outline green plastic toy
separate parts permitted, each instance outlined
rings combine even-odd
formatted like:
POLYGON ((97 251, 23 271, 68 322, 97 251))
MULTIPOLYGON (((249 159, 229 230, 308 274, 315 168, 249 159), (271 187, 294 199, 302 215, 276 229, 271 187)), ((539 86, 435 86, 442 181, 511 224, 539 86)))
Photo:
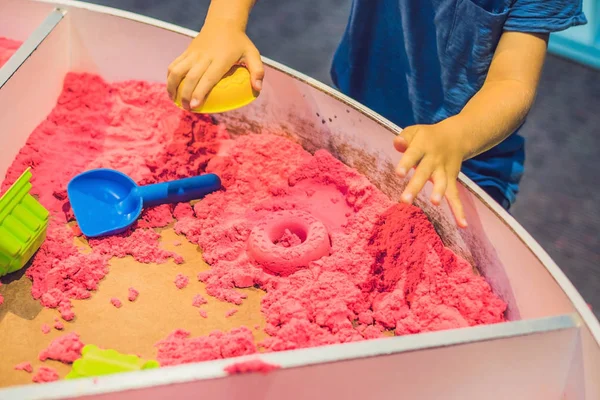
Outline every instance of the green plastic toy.
POLYGON ((74 379, 88 377, 93 377, 118 373, 157 368, 161 367, 156 360, 149 360, 145 361, 134 355, 126 354, 122 354, 112 349, 101 349, 94 345, 85 345, 82 350, 82 357, 74 361, 72 369, 66 377, 66 379, 74 379))
POLYGON ((39 248, 45 239, 49 216, 49 212, 30 194, 31 186, 30 180, 32 175, 29 167, 0 199, 0 248, 0 277, 24 267, 29 260, 39 248))

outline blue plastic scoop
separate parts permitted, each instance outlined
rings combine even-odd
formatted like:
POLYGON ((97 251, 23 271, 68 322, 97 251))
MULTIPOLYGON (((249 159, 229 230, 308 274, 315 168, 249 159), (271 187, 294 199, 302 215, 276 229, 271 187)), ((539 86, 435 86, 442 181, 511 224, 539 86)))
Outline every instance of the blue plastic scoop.
POLYGON ((76 219, 83 234, 88 237, 95 237, 116 234, 123 232, 137 220, 142 211, 143 207, 154 206, 162 204, 182 202, 199 199, 221 187, 220 178, 214 174, 208 174, 167 182, 143 186, 139 186, 128 176, 118 171, 109 169, 94 169, 82 173, 74 177, 67 186, 67 194, 76 219))

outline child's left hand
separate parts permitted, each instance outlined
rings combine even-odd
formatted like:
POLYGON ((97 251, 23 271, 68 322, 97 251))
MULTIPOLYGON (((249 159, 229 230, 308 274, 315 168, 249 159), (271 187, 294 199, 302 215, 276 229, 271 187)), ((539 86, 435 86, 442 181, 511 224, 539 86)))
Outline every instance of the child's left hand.
POLYGON ((537 86, 544 61, 549 34, 537 34, 506 31, 502 35, 483 86, 467 103, 460 113, 433 125, 416 125, 405 128, 395 140, 395 148, 404 154, 397 168, 397 173, 404 178, 412 167, 417 169, 400 199, 406 203, 411 203, 429 179, 434 185, 431 202, 438 205, 445 194, 459 227, 466 227, 467 223, 457 189, 457 178, 463 161, 486 151, 500 143, 521 126, 534 100, 537 86))
POLYGON ((466 227, 467 223, 457 189, 457 180, 461 165, 467 154, 464 138, 461 137, 459 125, 449 119, 433 125, 416 125, 405 128, 394 140, 394 145, 397 150, 404 153, 402 158, 396 169, 397 174, 402 177, 406 177, 411 168, 417 168, 401 196, 401 201, 410 205, 429 179, 433 182, 433 191, 430 199, 433 204, 439 205, 444 195, 447 199, 457 222, 460 227, 466 227))

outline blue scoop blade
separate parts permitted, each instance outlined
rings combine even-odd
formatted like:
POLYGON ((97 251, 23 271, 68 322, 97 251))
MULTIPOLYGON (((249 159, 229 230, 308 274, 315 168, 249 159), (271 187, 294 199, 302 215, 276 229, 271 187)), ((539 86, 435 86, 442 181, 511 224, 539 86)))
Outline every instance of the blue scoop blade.
POLYGON ((143 203, 142 199, 137 192, 137 184, 130 178, 121 172, 109 169, 95 169, 79 174, 70 181, 67 187, 67 193, 76 219, 83 234, 88 237, 95 237, 121 233, 134 223, 141 214, 143 203))
POLYGON ((221 180, 217 175, 209 173, 197 176, 143 186, 139 186, 130 178, 121 172, 109 169, 97 169, 87 171, 76 176, 70 181, 67 187, 67 193, 76 219, 83 234, 89 237, 93 237, 116 234, 124 231, 138 219, 144 207, 162 204, 184 202, 201 198, 221 188, 221 180))

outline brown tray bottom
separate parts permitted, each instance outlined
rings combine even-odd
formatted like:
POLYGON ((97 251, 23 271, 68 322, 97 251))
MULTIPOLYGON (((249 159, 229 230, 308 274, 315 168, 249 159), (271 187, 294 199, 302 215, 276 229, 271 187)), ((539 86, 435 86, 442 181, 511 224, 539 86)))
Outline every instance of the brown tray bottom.
MULTIPOLYGON (((56 368, 62 379, 72 367, 53 361, 39 362, 38 355, 55 338, 67 332, 77 332, 84 343, 112 349, 125 353, 137 354, 147 359, 156 357, 155 343, 164 338, 174 330, 180 328, 191 332, 192 336, 206 335, 217 329, 226 331, 243 325, 253 330, 256 342, 264 340, 264 317, 260 310, 260 302, 265 292, 257 289, 242 289, 249 296, 240 307, 220 301, 206 294, 203 283, 197 281, 197 273, 210 268, 203 260, 198 247, 179 236, 171 228, 161 231, 163 248, 174 251, 184 257, 185 263, 178 265, 171 261, 160 265, 138 263, 130 257, 111 260, 109 273, 100 283, 98 291, 93 293, 90 299, 72 301, 76 317, 71 323, 63 321, 65 328, 62 332, 53 328, 49 334, 42 333, 41 328, 44 323, 53 327, 55 317, 59 316, 58 311, 44 308, 31 298, 31 281, 24 275, 10 282, 10 277, 4 277, 0 291, 6 299, 0 310, 0 387, 31 383, 32 374, 14 370, 15 365, 24 361, 30 361, 35 371, 42 365, 56 368), (201 293, 209 302, 201 307, 208 312, 208 318, 203 318, 192 304, 193 296, 201 293), (189 286, 180 290, 175 286, 174 279, 179 272, 190 278, 189 286), (127 300, 129 287, 135 287, 140 293, 135 303, 127 300), (118 309, 109 302, 112 297, 118 297, 124 305, 118 309), (238 312, 229 318, 225 317, 226 312, 236 307, 238 312), (181 246, 174 246, 174 241, 181 241, 181 246)), ((83 251, 86 243, 78 239, 83 251)))

